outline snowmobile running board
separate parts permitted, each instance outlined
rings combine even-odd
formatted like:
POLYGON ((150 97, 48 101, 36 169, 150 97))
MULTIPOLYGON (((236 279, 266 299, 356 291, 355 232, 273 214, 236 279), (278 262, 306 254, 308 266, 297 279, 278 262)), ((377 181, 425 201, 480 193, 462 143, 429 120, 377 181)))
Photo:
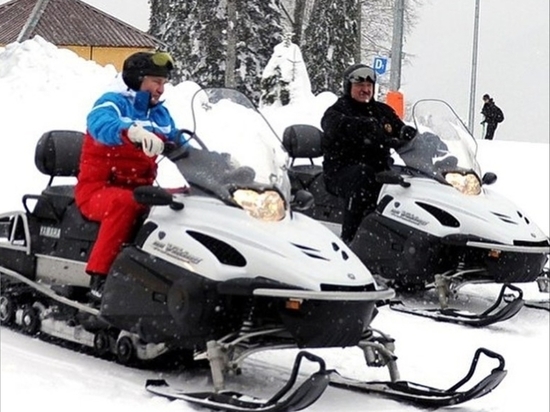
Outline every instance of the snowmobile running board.
POLYGON ((486 395, 499 385, 508 372, 504 368, 505 363, 502 356, 485 348, 480 348, 476 351, 467 375, 457 383, 448 389, 443 390, 406 381, 386 382, 366 382, 345 378, 338 374, 332 374, 329 385, 360 392, 371 393, 425 408, 434 408, 455 405, 486 395), (462 386, 470 380, 474 373, 481 354, 499 360, 499 366, 491 371, 491 373, 478 383, 466 391, 458 391, 462 386))
POLYGON ((94 316, 99 316, 99 310, 83 303, 77 302, 59 295, 49 287, 31 280, 16 272, 0 265, 0 273, 10 277, 27 285, 45 296, 65 305, 76 309, 94 316))
POLYGON ((402 301, 396 300, 387 302, 392 310, 429 318, 439 321, 454 323, 478 327, 482 327, 506 320, 516 315, 524 306, 523 291, 514 285, 504 284, 497 299, 493 305, 483 312, 478 314, 450 308, 444 308, 436 309, 407 307, 402 301), (507 288, 516 293, 514 294, 505 294, 507 288), (503 302, 504 306, 500 307, 503 302))
POLYGON ((298 352, 290 378, 283 388, 267 401, 232 391, 210 392, 187 392, 172 387, 163 379, 157 380, 151 379, 146 382, 146 389, 153 394, 173 400, 182 400, 211 409, 231 412, 235 411, 242 412, 246 411, 267 412, 289 412, 302 410, 314 403, 324 392, 328 385, 343 389, 373 394, 421 407, 430 408, 449 406, 459 404, 486 395, 499 385, 506 375, 505 364, 503 356, 484 348, 478 348, 475 354, 468 372, 464 378, 450 388, 443 390, 407 381, 384 382, 380 381, 366 382, 343 377, 337 372, 333 370, 326 370, 324 360, 306 351, 298 352), (481 354, 499 360, 499 366, 493 369, 490 374, 478 383, 466 391, 458 390, 471 379, 474 374, 481 354), (296 381, 301 361, 304 357, 311 361, 319 363, 319 370, 312 375, 295 390, 290 392, 296 381))
POLYGON ((152 393, 173 400, 182 400, 211 409, 227 411, 290 412, 304 409, 312 404, 323 394, 329 383, 329 377, 332 371, 326 369, 324 359, 305 351, 300 351, 296 357, 290 378, 286 384, 272 397, 268 400, 263 400, 239 393, 230 391, 212 392, 186 392, 170 387, 165 380, 147 380, 146 389, 152 393), (301 362, 303 358, 319 363, 319 370, 313 374, 294 391, 290 391, 296 382, 301 362))

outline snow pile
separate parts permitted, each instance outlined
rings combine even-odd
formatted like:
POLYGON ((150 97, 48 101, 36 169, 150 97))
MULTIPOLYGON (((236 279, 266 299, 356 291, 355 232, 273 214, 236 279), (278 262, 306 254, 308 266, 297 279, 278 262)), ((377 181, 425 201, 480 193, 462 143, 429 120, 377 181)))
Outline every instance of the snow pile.
POLYGON ((67 127, 83 130, 86 113, 82 112, 81 107, 90 108, 95 100, 117 74, 113 65, 102 66, 92 61, 85 60, 70 50, 58 48, 37 35, 33 39, 18 43, 11 43, 0 51, 0 95, 5 96, 0 103, 0 110, 6 119, 20 119, 23 115, 31 118, 37 112, 46 112, 50 114, 48 123, 52 128, 67 127), (27 113, 15 112, 24 100, 27 113), (47 95, 47 100, 41 97, 47 95))
MULTIPOLYGON (((0 150, 0 164, 12 166, 14 177, 18 176, 21 170, 29 171, 33 178, 28 180, 2 179, 3 190, 20 195, 15 198, 19 200, 24 193, 39 193, 45 186, 48 178, 39 172, 34 164, 33 154, 38 140, 43 133, 49 130, 64 129, 84 131, 87 115, 94 102, 113 80, 117 73, 113 65, 104 67, 92 61, 87 61, 71 51, 58 48, 37 35, 32 39, 19 43, 12 43, 0 50, 0 110, 4 121, 2 125, 2 137, 9 142, 9 150, 0 150), (30 153, 15 165, 12 159, 14 153, 30 153)), ((20 208, 19 204, 7 204, 8 209, 20 208)))

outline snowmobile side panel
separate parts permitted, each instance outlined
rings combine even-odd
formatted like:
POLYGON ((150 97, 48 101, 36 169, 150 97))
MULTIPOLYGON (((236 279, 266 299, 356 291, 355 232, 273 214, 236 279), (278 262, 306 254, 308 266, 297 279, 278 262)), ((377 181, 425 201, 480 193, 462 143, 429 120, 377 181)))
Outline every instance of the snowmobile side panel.
POLYGON ((35 280, 36 258, 32 255, 28 254, 25 252, 0 246, 0 266, 4 266, 6 268, 14 271, 31 280, 35 280))
POLYGON ((424 231, 402 225, 380 214, 374 213, 364 219, 351 246, 354 251, 371 270, 386 279, 394 279, 405 285, 409 284, 432 283, 434 274, 456 269, 453 265, 459 260, 468 267, 486 267, 485 277, 493 280, 497 283, 509 283, 532 282, 541 274, 548 257, 543 247, 531 249, 529 253, 522 251, 515 251, 503 245, 482 243, 480 238, 463 235, 451 235, 440 239, 424 231))
POLYGON ((29 218, 29 223, 31 234, 33 252, 37 254, 46 254, 82 262, 86 262, 98 232, 99 228, 99 224, 85 219, 78 210, 74 203, 67 208, 63 220, 59 222, 52 220, 46 220, 31 216, 29 218))
POLYGON ((21 212, 13 212, 0 215, 0 265, 12 270, 22 275, 31 280, 35 279, 36 259, 31 253, 31 243, 27 216, 21 212))
POLYGON ((158 343, 163 342, 192 349, 196 343, 204 341, 205 337, 214 335, 219 336, 234 330, 241 314, 241 304, 237 300, 230 297, 220 297, 217 291, 217 283, 191 272, 143 252, 132 246, 128 246, 122 251, 113 264, 111 272, 107 278, 101 305, 101 315, 116 327, 138 334, 146 342, 158 343))
POLYGON ((299 310, 286 308, 280 310, 282 322, 296 340, 298 347, 304 348, 335 347, 342 347, 355 346, 361 339, 362 335, 374 317, 376 312, 375 301, 367 302, 325 301, 305 300, 301 302, 299 310), (354 317, 345 316, 348 313, 356 313, 354 317))
POLYGON ((397 279, 404 284, 415 284, 433 280, 433 273, 440 273, 449 269, 441 257, 444 248, 438 238, 422 231, 399 224, 376 213, 368 216, 364 219, 351 245, 352 250, 357 254, 366 266, 370 268, 373 273, 378 274, 386 279, 397 279))
POLYGON ((314 206, 309 209, 301 212, 316 220, 338 224, 342 224, 343 215, 342 211, 344 206, 344 200, 328 192, 327 191, 323 180, 322 167, 317 165, 301 165, 293 167, 289 174, 292 182, 294 186, 292 190, 307 190, 312 194, 315 200, 314 206))

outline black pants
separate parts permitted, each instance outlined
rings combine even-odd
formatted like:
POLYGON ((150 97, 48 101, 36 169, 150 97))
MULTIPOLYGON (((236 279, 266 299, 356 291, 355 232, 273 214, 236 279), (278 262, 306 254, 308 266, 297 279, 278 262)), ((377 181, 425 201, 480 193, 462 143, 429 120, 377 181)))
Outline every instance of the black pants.
POLYGON ((343 220, 341 237, 344 242, 349 243, 354 237, 364 217, 375 209, 378 196, 382 185, 375 180, 375 171, 370 167, 359 165, 353 165, 341 169, 336 175, 330 176, 325 176, 325 182, 327 190, 345 199, 345 206, 343 214, 343 220))
POLYGON ((497 128, 498 124, 499 123, 491 123, 487 122, 486 125, 486 133, 484 139, 489 140, 493 140, 494 134, 497 128))

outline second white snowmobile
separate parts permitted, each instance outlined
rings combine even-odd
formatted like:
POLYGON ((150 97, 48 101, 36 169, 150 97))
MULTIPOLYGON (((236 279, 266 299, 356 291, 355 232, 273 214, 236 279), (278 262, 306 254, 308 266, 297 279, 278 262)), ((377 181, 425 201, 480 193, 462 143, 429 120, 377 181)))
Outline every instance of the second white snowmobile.
MULTIPOLYGON (((383 185, 376 210, 365 217, 350 247, 379 279, 407 296, 430 288, 437 291, 436 307, 411 307, 396 300, 389 301, 392 308, 445 321, 481 326, 508 319, 516 314, 523 306, 536 303, 524 300, 521 288, 514 284, 538 281, 547 291, 548 277, 545 267, 550 249, 550 240, 526 213, 488 186, 496 181, 496 174, 488 172, 483 175, 476 159, 477 143, 460 119, 448 104, 439 100, 421 100, 413 106, 414 124, 418 133, 411 141, 403 143, 397 150, 391 170, 379 174, 377 178, 383 185), (480 313, 450 308, 450 301, 461 287, 470 283, 495 283, 503 285, 495 302, 480 313)), ((315 198, 315 206, 303 212, 325 224, 338 234, 341 226, 343 200, 328 192, 323 182, 322 167, 318 160, 322 155, 322 131, 310 125, 294 125, 285 130, 283 142, 293 160, 290 175, 294 190, 308 190, 315 198)), ((538 302, 538 306, 549 308, 547 302, 538 302)))
MULTIPOLYGON (((214 391, 197 393, 174 389, 161 380, 149 380, 145 386, 151 393, 181 399, 218 410, 239 411, 299 411, 319 399, 328 384, 373 393, 429 407, 456 404, 483 396, 499 385, 506 374, 503 357, 482 347, 476 352, 469 373, 450 389, 442 390, 400 380, 392 338, 372 328, 378 304, 394 296, 394 290, 380 287, 358 257, 333 233, 317 221, 292 210, 290 203, 290 184, 287 173, 288 155, 270 126, 247 98, 232 89, 200 89, 192 98, 193 127, 187 145, 167 151, 166 155, 188 183, 172 191, 156 186, 135 189, 136 200, 151 207, 130 243, 121 250, 108 276, 99 308, 90 303, 85 265, 99 226, 83 218, 74 202, 73 185, 53 185, 55 176, 76 176, 83 133, 68 131, 46 132, 37 144, 35 160, 37 167, 52 178, 41 194, 24 196, 24 210, 0 214, 0 322, 20 328, 29 335, 45 334, 93 348, 98 355, 114 355, 120 363, 153 359, 170 352, 187 353, 194 360, 207 360, 210 365, 214 391), (282 348, 300 348, 289 382, 268 401, 224 390, 228 374, 238 371, 244 358, 257 351, 282 348), (387 366, 391 380, 387 382, 363 382, 343 378, 325 366, 324 360, 304 350, 308 348, 361 347, 368 366, 387 366), (463 387, 469 381, 482 354, 499 363, 485 378, 465 391, 463 387), (319 370, 294 390, 302 360, 318 363, 319 370)), ((295 193, 293 208, 307 208, 310 197, 305 193, 295 193)))

